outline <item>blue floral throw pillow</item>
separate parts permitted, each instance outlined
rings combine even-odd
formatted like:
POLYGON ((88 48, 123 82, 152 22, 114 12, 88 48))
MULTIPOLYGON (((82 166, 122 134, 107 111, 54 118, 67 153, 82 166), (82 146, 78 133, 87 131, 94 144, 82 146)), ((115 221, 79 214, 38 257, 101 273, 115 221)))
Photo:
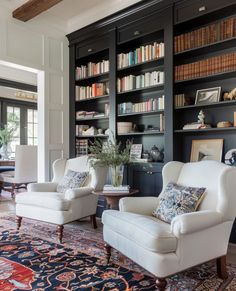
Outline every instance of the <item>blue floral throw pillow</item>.
POLYGON ((171 223, 171 221, 175 216, 196 211, 204 196, 205 188, 190 187, 178 185, 175 183, 169 183, 166 187, 164 191, 159 197, 159 204, 156 210, 153 211, 153 215, 159 219, 166 222, 171 223))
POLYGON ((85 181, 88 176, 88 172, 78 172, 70 170, 69 169, 57 186, 57 192, 61 193, 65 193, 66 190, 70 189, 74 189, 82 187, 85 181))

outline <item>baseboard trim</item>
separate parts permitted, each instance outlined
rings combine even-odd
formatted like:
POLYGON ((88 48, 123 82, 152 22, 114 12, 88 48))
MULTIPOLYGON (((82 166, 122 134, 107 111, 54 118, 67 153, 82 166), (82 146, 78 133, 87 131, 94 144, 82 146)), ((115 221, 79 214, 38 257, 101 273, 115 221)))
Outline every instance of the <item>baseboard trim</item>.
POLYGON ((229 243, 228 249, 228 253, 236 255, 236 244, 233 243, 229 243))

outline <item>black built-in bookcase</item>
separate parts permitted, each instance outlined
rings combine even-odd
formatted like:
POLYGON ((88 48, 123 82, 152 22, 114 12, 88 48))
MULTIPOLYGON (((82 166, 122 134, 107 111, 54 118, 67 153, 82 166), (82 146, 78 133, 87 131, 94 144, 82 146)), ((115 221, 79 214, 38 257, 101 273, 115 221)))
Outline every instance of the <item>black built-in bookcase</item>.
MULTIPOLYGON (((175 53, 175 37, 224 20, 233 16, 236 10, 236 3, 232 0, 214 0, 181 1, 167 0, 163 1, 153 0, 151 1, 144 1, 68 35, 70 51, 70 154, 73 158, 76 154, 76 142, 75 125, 79 123, 75 117, 76 111, 85 110, 101 110, 105 101, 110 103, 110 113, 108 118, 86 120, 87 124, 103 128, 110 128, 118 140, 124 143, 129 139, 136 143, 142 143, 145 150, 150 150, 152 146, 156 145, 160 148, 164 147, 165 157, 163 163, 130 164, 126 171, 126 180, 132 187, 141 189, 139 195, 158 195, 162 186, 162 180, 161 173, 163 165, 168 161, 175 160, 186 162, 190 160, 191 144, 193 139, 224 138, 223 156, 230 149, 236 147, 236 129, 232 128, 182 131, 183 124, 197 121, 197 116, 200 110, 204 110, 207 122, 215 126, 218 121, 228 120, 233 122, 233 113, 236 109, 236 101, 220 102, 204 106, 194 105, 196 90, 205 88, 222 87, 222 91, 229 91, 236 86, 236 70, 228 72, 218 72, 213 75, 175 81, 175 66, 193 62, 222 54, 233 52, 236 46, 236 36, 203 45, 175 53), (118 53, 127 53, 141 46, 155 42, 164 42, 165 48, 164 57, 123 68, 118 68, 117 57, 118 53), (165 75, 164 83, 150 88, 132 90, 124 93, 117 93, 117 79, 130 74, 137 75, 161 69, 165 75), (94 81, 99 81, 109 80, 109 96, 79 102, 75 102, 75 86, 82 83, 87 84, 94 81), (123 102, 142 102, 150 98, 155 98, 165 95, 164 110, 157 110, 153 112, 122 115, 118 113, 118 105, 123 102), (90 61, 100 60, 104 57, 108 58, 110 63, 109 73, 79 81, 75 81, 75 68, 81 64, 85 64, 90 61), (165 132, 157 132, 121 135, 117 134, 117 121, 129 121, 144 127, 150 125, 159 126, 159 116, 162 112, 165 117, 165 132), (193 104, 176 108, 174 94, 184 94, 193 104)), ((234 227, 231 237, 231 242, 236 242, 236 230, 234 227)), ((101 214, 103 204, 100 200, 98 214, 101 214)))

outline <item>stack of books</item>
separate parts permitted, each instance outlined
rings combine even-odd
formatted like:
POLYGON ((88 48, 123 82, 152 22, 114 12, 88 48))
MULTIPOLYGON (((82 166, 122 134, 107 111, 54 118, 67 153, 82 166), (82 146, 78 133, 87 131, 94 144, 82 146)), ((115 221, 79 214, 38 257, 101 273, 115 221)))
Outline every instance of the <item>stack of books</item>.
POLYGON ((186 104, 185 94, 178 94, 174 95, 175 106, 176 108, 179 107, 185 106, 186 104))
POLYGON ((76 143, 76 156, 87 155, 88 153, 88 139, 86 139, 78 140, 77 138, 76 143))
POLYGON ((129 53, 124 53, 118 54, 118 60, 117 58, 118 68, 123 68, 145 62, 164 57, 164 43, 160 43, 154 42, 155 43, 144 46, 141 46, 133 51, 127 52, 129 53))
POLYGON ((76 86, 76 101, 81 100, 87 99, 100 96, 106 95, 109 89, 109 83, 107 82, 103 83, 94 83, 90 86, 76 86))
POLYGON ((146 72, 145 74, 141 75, 133 76, 135 75, 129 75, 122 78, 118 78, 117 83, 117 89, 118 93, 128 91, 130 90, 143 88, 161 84, 165 83, 164 82, 164 72, 160 71, 155 71, 151 72, 146 72))
POLYGON ((208 45, 219 41, 228 39, 236 36, 236 17, 231 17, 233 18, 228 18, 217 23, 214 23, 186 33, 176 36, 175 37, 175 53, 179 53, 183 51, 208 45))
POLYGON ((128 185, 123 185, 116 187, 112 185, 104 185, 103 189, 103 193, 129 193, 130 189, 130 186, 128 185))
POLYGON ((76 67, 76 80, 77 80, 89 77, 96 76, 96 75, 105 73, 109 71, 109 60, 103 60, 103 61, 96 63, 89 62, 87 65, 81 65, 80 67, 76 67))
POLYGON ((180 65, 175 67, 175 80, 178 81, 190 79, 207 76, 225 72, 234 71, 236 68, 236 53, 235 52, 213 57, 201 60, 196 62, 180 65))
POLYGON ((129 102, 120 103, 118 106, 118 114, 140 113, 145 112, 149 112, 159 110, 164 110, 164 94, 162 97, 156 98, 151 98, 146 101, 142 102, 135 103, 129 102))

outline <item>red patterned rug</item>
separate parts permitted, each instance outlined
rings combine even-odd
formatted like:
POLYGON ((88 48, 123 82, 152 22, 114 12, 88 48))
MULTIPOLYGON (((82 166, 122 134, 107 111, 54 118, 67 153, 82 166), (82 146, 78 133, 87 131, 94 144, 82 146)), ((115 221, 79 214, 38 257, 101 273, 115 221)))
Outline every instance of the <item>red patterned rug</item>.
MULTIPOLYGON (((101 224, 98 230, 94 231, 87 222, 83 222, 66 225, 64 232, 64 240, 62 245, 56 244, 57 240, 55 230, 55 226, 45 223, 24 219, 22 225, 20 233, 15 230, 15 220, 14 216, 1 217, 0 224, 0 283, 2 271, 7 265, 11 270, 13 262, 16 269, 20 268, 20 272, 22 277, 26 276, 31 283, 33 271, 37 279, 42 276, 42 270, 35 269, 34 263, 39 264, 44 269, 51 268, 49 262, 41 261, 49 257, 49 252, 54 254, 52 262, 59 260, 60 264, 60 271, 55 275, 50 275, 51 284, 58 284, 63 287, 51 289, 45 289, 43 285, 39 288, 29 286, 25 289, 21 289, 18 287, 14 289, 4 289, 0 287, 0 291, 20 290, 35 290, 39 291, 48 290, 111 290, 115 291, 122 290, 155 290, 154 285, 154 281, 148 273, 128 259, 113 250, 112 256, 111 265, 106 265, 103 260, 104 255, 101 224), (36 246, 39 242, 42 246, 48 245, 44 253, 38 252, 38 258, 32 262, 30 257, 17 259, 16 257, 20 255, 18 246, 23 244, 25 249, 23 252, 36 252, 34 245, 30 244, 30 241, 35 242, 36 246), (85 268, 91 268, 96 265, 96 272, 84 279, 90 278, 91 284, 95 284, 93 287, 88 285, 90 283, 85 281, 87 287, 81 287, 79 283, 85 275, 82 275, 85 268), (66 270, 67 258, 73 266, 73 261, 84 261, 71 271, 66 270), (7 250, 7 246, 18 245, 14 243, 19 243, 16 250, 7 250), (64 278, 63 283, 57 278, 64 278), (63 260, 61 261, 61 254, 63 254, 63 260), (2 247, 6 248, 3 253, 2 247), (15 253, 15 257, 10 257, 15 253), (105 275, 106 281, 103 280, 105 275), (65 275, 58 276, 65 273, 65 275)), ((168 278, 168 291, 188 291, 192 290, 201 291, 206 290, 215 291, 213 290, 221 291, 225 290, 232 291, 236 291, 236 265, 228 265, 229 276, 227 280, 223 281, 217 277, 214 263, 210 262, 168 278)), ((43 284, 40 280, 34 280, 35 284, 43 284)), ((44 273, 43 278, 48 278, 44 273)))

